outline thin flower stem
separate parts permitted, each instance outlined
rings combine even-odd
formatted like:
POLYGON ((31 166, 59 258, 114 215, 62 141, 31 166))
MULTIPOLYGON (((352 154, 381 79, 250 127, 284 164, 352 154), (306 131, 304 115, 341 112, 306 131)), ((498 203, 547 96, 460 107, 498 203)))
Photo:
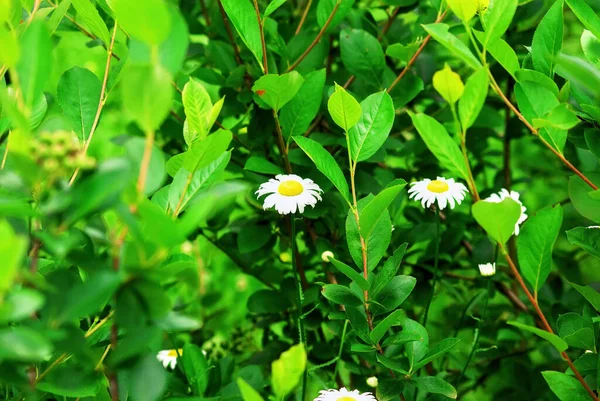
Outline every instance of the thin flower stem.
POLYGON ((475 181, 470 164, 467 151, 466 142, 466 131, 460 122, 457 114, 455 105, 451 103, 450 107, 452 116, 457 127, 458 131, 460 135, 461 145, 461 149, 467 170, 467 181, 470 190, 473 196, 475 202, 479 201, 480 199, 475 183, 475 181))
POLYGON ((288 149, 285 143, 282 130, 278 116, 277 112, 273 109, 273 114, 276 126, 277 140, 278 146, 281 154, 284 161, 285 167, 287 174, 291 174, 292 172, 291 164, 290 164, 288 156, 288 149))
POLYGON ((253 2, 256 15, 259 27, 260 36, 263 55, 263 70, 264 74, 268 74, 268 68, 267 51, 264 34, 264 20, 261 19, 261 17, 257 0, 254 0, 253 2))
POLYGON ((308 0, 307 2, 300 21, 295 32, 295 35, 299 35, 300 32, 305 21, 312 4, 312 1, 314 0, 308 0))
POLYGON ((334 376, 333 374, 334 380, 337 377, 339 362, 341 358, 346 335, 347 328, 349 321, 350 320, 345 320, 342 332, 341 340, 339 349, 338 351, 337 360, 334 371, 334 376))
POLYGON ((422 323, 423 327, 426 327, 427 320, 430 307, 433 299, 438 278, 438 265, 439 259, 440 237, 440 226, 439 207, 435 206, 436 224, 435 252, 434 265, 434 275, 430 293, 425 309, 422 323))
POLYGON ((146 138, 144 151, 140 167, 140 170, 138 178, 137 185, 138 194, 143 194, 146 182, 149 167, 151 158, 152 150, 154 143, 155 138, 155 134, 153 130, 149 130, 146 134, 146 138))
MULTIPOLYGON (((305 349, 307 350, 306 334, 303 319, 303 295, 302 286, 299 277, 298 271, 296 267, 296 226, 295 215, 293 212, 290 217, 291 223, 291 237, 292 259, 292 268, 297 291, 297 306, 298 310, 297 317, 297 322, 299 333, 299 342, 304 345, 305 349)), ((301 400, 304 400, 306 392, 308 376, 308 369, 305 369, 303 374, 301 400)))

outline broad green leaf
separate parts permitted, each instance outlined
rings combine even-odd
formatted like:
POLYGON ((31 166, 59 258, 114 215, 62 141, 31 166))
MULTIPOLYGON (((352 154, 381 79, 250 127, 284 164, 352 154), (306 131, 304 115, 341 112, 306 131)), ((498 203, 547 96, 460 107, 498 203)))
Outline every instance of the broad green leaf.
POLYGON ((529 218, 522 228, 517 239, 518 258, 521 271, 524 277, 534 290, 536 295, 545 282, 552 268, 552 253, 554 244, 558 237, 562 222, 563 216, 562 206, 553 207, 547 207, 541 210, 534 216, 529 218))
POLYGON ((440 394, 448 398, 457 399, 457 392, 455 388, 449 383, 441 378, 433 376, 425 376, 423 377, 418 377, 416 380, 416 386, 421 390, 428 393, 436 394, 440 394))
POLYGON ((465 86, 463 95, 460 99, 458 105, 458 111, 459 117, 463 130, 466 130, 472 126, 476 120, 482 109, 488 92, 488 70, 484 67, 476 71, 468 78, 465 86))
POLYGON ((105 378, 100 372, 83 369, 78 365, 69 361, 58 366, 50 371, 36 386, 37 390, 51 393, 63 397, 71 397, 73 398, 88 397, 97 398, 95 397, 102 389, 105 378))
POLYGON ((529 326, 523 324, 515 321, 508 321, 507 324, 518 328, 522 330, 530 332, 542 338, 550 343, 560 352, 564 352, 568 348, 568 344, 561 338, 557 335, 538 328, 537 327, 529 326))
POLYGON ((97 111, 100 100, 101 86, 100 81, 95 74, 86 69, 75 66, 63 73, 58 83, 57 92, 57 101, 64 113, 70 120, 75 131, 79 134, 82 141, 86 140, 91 130, 97 111))
POLYGON ((240 390, 242 397, 243 401, 264 401, 264 400, 258 391, 257 391, 245 381, 242 377, 237 377, 237 384, 240 390))
POLYGON ((427 331, 421 324, 413 320, 406 318, 404 321, 402 326, 404 330, 415 333, 421 337, 418 341, 409 342, 405 346, 405 348, 411 369, 411 373, 413 371, 413 367, 421 360, 426 353, 429 347, 429 339, 427 331))
POLYGON ((299 384, 307 364, 307 358, 306 351, 303 344, 293 345, 289 350, 282 353, 279 359, 272 363, 272 374, 271 385, 274 393, 277 399, 283 399, 299 384))
POLYGON ((208 93, 202 84, 193 78, 191 76, 185 85, 182 92, 182 101, 185 111, 188 134, 185 138, 189 147, 197 140, 202 141, 206 136, 210 127, 207 127, 207 117, 212 107, 212 102, 208 93))
POLYGON ((296 71, 292 71, 281 75, 273 74, 264 75, 255 82, 252 89, 257 95, 277 113, 284 106, 295 97, 304 82, 304 78, 296 71))
POLYGON ((363 291, 367 291, 370 287, 370 283, 364 278, 362 274, 357 271, 353 268, 345 264, 344 263, 333 258, 330 258, 330 262, 342 273, 357 284, 363 291))
POLYGON ((600 68, 600 40, 593 34, 588 30, 584 30, 581 36, 580 42, 584 53, 589 62, 600 68))
MULTIPOLYGON (((514 50, 507 42, 500 38, 493 42, 488 44, 487 50, 500 65, 515 78, 516 77, 515 73, 520 67, 519 60, 514 50)), ((479 42, 483 44, 484 38, 484 33, 480 31, 472 30, 479 42)))
POLYGON ((256 156, 252 156, 248 158, 244 166, 244 169, 250 171, 263 174, 275 175, 279 174, 283 174, 283 170, 278 166, 270 162, 262 157, 256 156))
POLYGON ((167 3, 163 0, 144 0, 144 7, 140 7, 139 2, 135 0, 115 0, 111 2, 111 7, 115 12, 119 25, 134 38, 152 45, 158 45, 168 38, 171 27, 171 15, 168 10, 167 3))
POLYGON ((62 0, 54 10, 48 20, 48 27, 51 34, 54 34, 61 21, 62 21, 72 3, 72 0, 62 0))
POLYGON ((306 132, 317 115, 320 109, 326 77, 326 72, 324 68, 313 72, 305 76, 305 79, 296 96, 291 99, 285 106, 281 108, 279 118, 283 133, 285 138, 301 135, 306 132))
POLYGON ((516 77, 517 82, 522 83, 529 81, 540 85, 553 93, 554 97, 558 98, 560 92, 558 86, 554 81, 546 75, 540 72, 534 70, 528 69, 523 68, 516 71, 516 77))
POLYGON ((311 139, 300 136, 292 138, 298 145, 316 165, 317 169, 327 177, 339 191, 346 201, 350 202, 349 188, 346 180, 339 166, 333 156, 328 152, 317 142, 311 139))
POLYGON ((345 306, 346 314, 354 331, 359 338, 363 340, 367 344, 371 344, 371 339, 369 333, 369 327, 364 309, 362 306, 358 307, 350 306, 345 306))
POLYGON ((5 27, 0 25, 0 47, 2 48, 2 52, 0 52, 0 64, 5 65, 8 67, 11 67, 15 65, 19 59, 20 55, 20 51, 18 38, 15 31, 9 29, 5 27))
POLYGON ((111 37, 104 21, 101 17, 96 8, 89 0, 72 0, 72 3, 78 15, 89 29, 90 31, 107 45, 109 45, 111 37))
POLYGON ((464 86, 461 77, 456 73, 446 64, 446 65, 443 69, 436 72, 433 76, 432 81, 434 89, 450 104, 453 105, 460 99, 464 91, 464 86))
POLYGON ((419 42, 415 42, 405 45, 400 43, 396 43, 389 45, 386 49, 386 55, 393 58, 399 59, 402 65, 406 65, 413 56, 420 46, 419 42))
POLYGON ((394 277, 395 277, 400 266, 400 264, 406 251, 408 244, 406 242, 401 245, 394 251, 393 255, 388 258, 379 272, 375 276, 375 278, 371 288, 371 292, 372 296, 376 296, 390 281, 394 277))
POLYGON ((130 65, 123 73, 121 88, 122 100, 124 106, 127 112, 140 127, 144 132, 151 132, 159 128, 161 124, 167 116, 172 106, 173 90, 169 73, 163 68, 159 66, 143 65, 130 65))
MULTIPOLYGON (((165 163, 165 156, 158 146, 154 145, 151 151, 150 160, 148 166, 148 175, 143 190, 144 194, 149 195, 153 194, 163 186, 166 178, 165 163)), ((124 145, 126 154, 132 162, 134 173, 138 176, 142 162, 144 151, 146 144, 145 138, 139 137, 130 137, 124 145)))
POLYGON ((341 22, 351 10, 355 0, 319 0, 317 7, 317 22, 322 29, 332 14, 335 8, 337 3, 340 3, 336 11, 331 20, 328 30, 331 30, 341 22))
POLYGON ((20 44, 21 54, 19 60, 16 65, 16 70, 18 75, 25 104, 30 109, 34 103, 41 95, 48 81, 52 68, 52 44, 49 31, 46 25, 43 21, 35 20, 24 32, 21 37, 20 44))
POLYGON ((408 297, 416 285, 416 279, 411 276, 398 275, 392 278, 386 286, 378 292, 375 298, 376 303, 371 304, 372 312, 374 316, 393 311, 401 305, 408 297))
POLYGON ((581 401, 588 400, 590 397, 586 390, 576 378, 561 372, 555 371, 544 371, 542 374, 548 385, 554 394, 562 401, 581 401))
POLYGON ((386 91, 382 91, 371 95, 364 99, 360 104, 362 112, 357 124, 349 130, 350 150, 352 158, 355 163, 366 160, 373 156, 385 142, 392 128, 395 115, 395 111, 393 101, 386 91))
POLYGON ((376 389, 376 399, 379 401, 390 401, 403 392, 405 385, 404 379, 394 379, 390 378, 388 379, 378 379, 378 385, 376 389))
POLYGON ((8 221, 4 219, 0 219, 0 237, 3 241, 0 241, 0 263, 2 267, 0 270, 0 299, 2 299, 6 291, 12 288, 14 280, 21 266, 22 260, 26 255, 28 247, 28 242, 27 238, 16 234, 8 221))
POLYGON ((352 306, 359 306, 363 303, 361 298, 353 292, 347 287, 341 285, 335 284, 328 284, 322 287, 321 294, 322 292, 323 296, 336 304, 352 306))
POLYGON ((600 71, 595 66, 580 58, 571 56, 562 53, 557 56, 557 64, 556 73, 567 80, 571 81, 571 85, 575 86, 587 94, 595 99, 600 99, 600 71))
MULTIPOLYGON (((4 301, 0 306, 0 323, 5 324, 12 322, 17 322, 29 318, 41 308, 45 302, 45 298, 42 293, 32 289, 26 288, 22 288, 18 289, 13 289, 4 297, 3 293, 0 295, 4 301)), ((17 250, 21 252, 18 248, 12 248, 11 251, 17 250)), ((6 280, 7 275, 1 279, 6 280)), ((0 222, 0 230, 2 230, 1 226, 0 222)), ((3 264, 6 261, 2 260, 3 264)), ((6 283, 5 280, 1 283, 6 283)), ((5 236, 4 238, 9 238, 5 236)))
POLYGON ((360 213, 359 223, 360 229, 360 233, 363 238, 369 238, 373 231, 377 223, 387 208, 398 195, 402 189, 406 186, 406 182, 404 181, 386 188, 374 197, 363 209, 360 213))
POLYGON ((468 175, 467 168, 463 155, 459 148, 458 144, 452 139, 444 127, 437 121, 433 118, 422 113, 415 114, 409 111, 409 114, 415 127, 428 148, 440 162, 441 166, 451 171, 458 173, 463 179, 467 179, 468 175))
POLYGON ((438 358, 452 349, 460 340, 459 338, 445 338, 438 343, 434 346, 429 349, 423 357, 418 363, 414 365, 413 370, 416 370, 424 366, 428 363, 438 358))
POLYGON ((600 18, 598 15, 590 6, 585 0, 565 0, 567 4, 573 12, 585 27, 590 31, 598 38, 600 38, 600 18))
POLYGON ((531 55, 534 67, 536 70, 541 72, 552 78, 554 75, 554 69, 556 56, 560 53, 562 47, 563 35, 563 0, 555 0, 553 6, 551 7, 535 30, 531 47, 531 55))
POLYGON ((349 72, 359 78, 363 79, 378 88, 382 88, 383 84, 382 80, 383 76, 383 72, 386 66, 385 61, 385 56, 380 44, 376 37, 363 30, 357 29, 343 29, 340 34, 340 44, 341 58, 344 65, 349 72))
POLYGON ((263 18, 267 18, 269 16, 286 2, 288 0, 272 0, 267 7, 264 12, 264 14, 263 18))
POLYGON ((261 68, 263 65, 263 51, 261 42, 260 29, 254 8, 249 0, 221 0, 221 3, 230 20, 244 43, 254 55, 261 68))
POLYGON ((448 0, 447 3, 450 8, 454 13, 463 23, 467 23, 474 17, 478 10, 477 2, 469 0, 448 0))
POLYGON ((505 245, 514 232, 515 226, 521 215, 521 206, 511 198, 506 198, 501 202, 479 201, 472 206, 472 214, 479 225, 496 241, 505 245))
MULTIPOLYGON (((569 184, 568 188, 569 192, 569 197, 573 205, 579 214, 586 218, 600 224, 600 200, 592 198, 590 195, 591 188, 580 178, 574 175, 569 180, 569 184)), ((597 185, 600 180, 600 175, 595 173, 587 175, 590 180, 597 185)))
POLYGON ((569 346, 586 350, 595 350, 595 339, 594 328, 592 320, 589 316, 582 316, 576 313, 567 313, 559 316, 557 322, 558 332, 559 336, 565 340, 569 346))
POLYGON ((434 39, 440 43, 456 56, 460 58, 464 62, 473 69, 477 69, 481 67, 481 63, 480 62, 471 51, 467 45, 461 41, 455 36, 449 32, 449 25, 442 23, 437 23, 433 24, 423 25, 423 27, 434 39))
POLYGON ((421 341, 424 339, 419 332, 415 331, 410 331, 404 328, 403 330, 386 338, 382 345, 384 347, 388 345, 401 345, 406 343, 410 343, 416 341, 421 341))
POLYGON ((167 388, 167 373, 154 354, 149 354, 142 359, 133 369, 131 376, 131 381, 130 396, 133 401, 157 401, 162 398, 163 394, 167 388))
POLYGON ((0 357, 4 360, 24 362, 40 362, 49 358, 52 352, 53 348, 51 341, 46 336, 31 328, 23 326, 24 327, 7 327, 0 329, 0 357))
POLYGON ((271 290, 260 290, 255 292, 248 298, 247 307, 249 312, 256 314, 279 313, 284 311, 291 306, 290 305, 286 298, 282 298, 279 292, 271 290))
POLYGON ((490 6, 487 11, 483 14, 481 19, 484 30, 483 47, 487 48, 488 43, 492 43, 496 40, 502 37, 510 25, 516 11, 518 4, 518 0, 504 0, 500 1, 490 2, 490 6))
POLYGON ((398 326, 402 325, 406 315, 405 311, 400 309, 393 312, 385 318, 371 331, 370 336, 371 341, 376 344, 380 342, 380 341, 389 329, 394 326, 398 326))
POLYGON ((360 104, 342 87, 336 84, 335 87, 335 91, 328 100, 328 110, 334 122, 343 129, 346 133, 360 121, 362 110, 360 104))
POLYGON ((585 141, 589 149, 596 157, 600 159, 600 129, 594 128, 589 129, 584 129, 584 133, 585 141))
POLYGON ((571 282, 570 284, 593 306, 596 311, 600 312, 600 293, 596 290, 588 286, 582 286, 571 282))
POLYGON ((566 232, 568 241, 572 244, 577 245, 584 249, 588 253, 600 259, 600 229, 593 227, 576 227, 566 232))
MULTIPOLYGON (((364 239, 367 250, 367 265, 368 271, 372 271, 378 264, 381 259, 384 255, 391 240, 391 235, 392 227, 389 212, 385 210, 382 216, 377 222, 375 227, 372 233, 369 237, 364 239)), ((349 209, 346 221, 346 239, 351 256, 356 265, 363 271, 364 265, 361 247, 360 235, 356 218, 352 209, 349 209)), ((358 208, 359 214, 363 211, 365 206, 373 199, 373 195, 370 195, 365 198, 358 201, 358 208)))
POLYGON ((183 363, 184 371, 187 376, 189 385, 196 390, 193 392, 203 397, 208 385, 209 379, 210 367, 201 348, 194 344, 186 342, 181 353, 181 362, 183 363))
POLYGON ((541 118, 534 118, 532 121, 535 128, 545 128, 552 127, 561 130, 568 130, 574 127, 580 123, 580 121, 576 114, 572 111, 566 103, 562 103, 547 113, 541 118))

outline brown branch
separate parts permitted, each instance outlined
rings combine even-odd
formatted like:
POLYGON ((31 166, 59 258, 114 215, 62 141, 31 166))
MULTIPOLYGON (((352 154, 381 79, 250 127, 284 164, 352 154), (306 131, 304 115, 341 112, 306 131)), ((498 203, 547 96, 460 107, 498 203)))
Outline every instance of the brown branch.
POLYGON ((232 45, 236 61, 239 65, 243 65, 240 55, 240 51, 236 43, 235 44, 235 39, 230 25, 228 19, 227 15, 222 5, 221 0, 217 1, 224 25, 228 35, 230 41, 232 45))
POLYGON ((264 28, 263 21, 261 17, 257 0, 253 0, 256 15, 259 27, 261 43, 263 55, 263 70, 264 74, 268 74, 268 67, 267 52, 264 34, 264 28))
POLYGON ((398 6, 389 17, 386 23, 382 29, 382 30, 378 36, 378 41, 381 41, 388 31, 396 18, 399 12, 401 7, 399 6, 398 6))
POLYGON ((209 16, 205 1, 206 0, 200 0, 200 4, 203 15, 206 23, 207 27, 210 27, 211 23, 210 16, 209 16))
POLYGON ((299 34, 304 23, 308 14, 310 8, 313 0, 308 0, 304 10, 300 21, 295 32, 295 35, 299 35, 299 34))
POLYGON ((312 50, 321 39, 323 35, 329 26, 334 17, 338 10, 341 2, 337 2, 331 13, 328 18, 324 25, 321 29, 316 37, 313 41, 297 60, 285 71, 289 72, 295 69, 304 59, 312 50))

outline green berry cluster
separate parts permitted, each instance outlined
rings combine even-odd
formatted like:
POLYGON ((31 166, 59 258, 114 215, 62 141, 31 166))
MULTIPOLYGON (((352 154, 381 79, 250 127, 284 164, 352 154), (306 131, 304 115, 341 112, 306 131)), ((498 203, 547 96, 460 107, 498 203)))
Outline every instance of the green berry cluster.
POLYGON ((74 134, 68 131, 57 131, 55 132, 42 132, 39 137, 34 139, 31 144, 31 151, 36 163, 42 167, 46 173, 56 176, 62 176, 78 168, 83 170, 94 168, 96 160, 84 154, 83 147, 74 134))

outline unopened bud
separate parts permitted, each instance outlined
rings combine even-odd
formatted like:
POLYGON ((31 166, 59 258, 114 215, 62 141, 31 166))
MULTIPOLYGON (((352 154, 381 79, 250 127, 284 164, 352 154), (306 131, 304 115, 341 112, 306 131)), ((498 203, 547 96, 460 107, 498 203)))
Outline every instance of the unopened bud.
POLYGON ((331 261, 329 260, 334 258, 334 253, 328 250, 322 253, 321 257, 324 262, 329 262, 331 261))
POLYGON ((376 388, 378 385, 378 378, 374 376, 370 376, 372 377, 367 378, 366 382, 369 387, 376 388))

